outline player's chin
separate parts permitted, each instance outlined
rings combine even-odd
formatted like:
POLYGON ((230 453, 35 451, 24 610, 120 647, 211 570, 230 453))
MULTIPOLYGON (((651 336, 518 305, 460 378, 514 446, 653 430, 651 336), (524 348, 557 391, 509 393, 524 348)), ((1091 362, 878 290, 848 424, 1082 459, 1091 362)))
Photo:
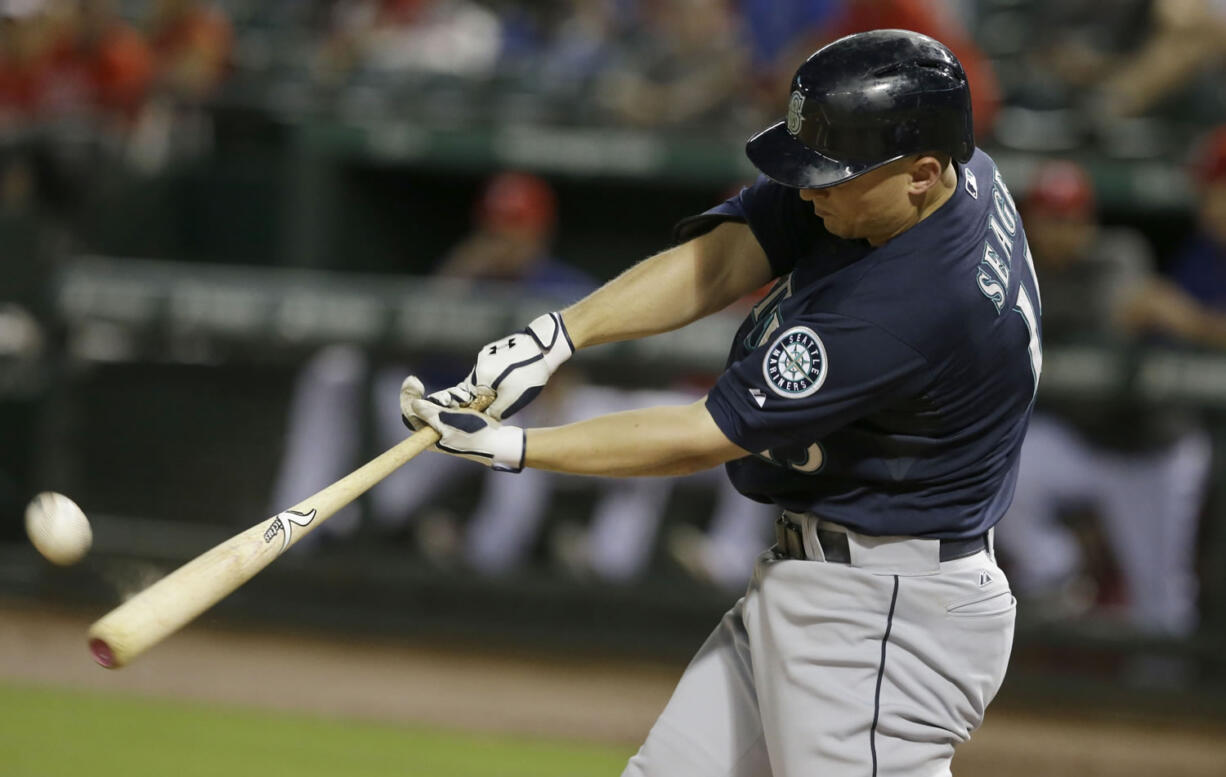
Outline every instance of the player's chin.
POLYGON ((848 225, 839 219, 832 215, 827 214, 820 216, 827 231, 836 237, 844 239, 853 239, 855 235, 852 235, 848 225))

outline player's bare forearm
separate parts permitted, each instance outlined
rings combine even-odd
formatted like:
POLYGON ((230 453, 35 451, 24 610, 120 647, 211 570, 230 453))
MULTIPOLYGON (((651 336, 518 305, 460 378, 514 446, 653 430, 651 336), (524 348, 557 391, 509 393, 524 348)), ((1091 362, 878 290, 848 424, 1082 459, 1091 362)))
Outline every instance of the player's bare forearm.
POLYGON ((606 415, 559 427, 528 429, 526 435, 525 466, 570 474, 616 476, 669 476, 691 474, 749 454, 729 441, 711 417, 705 406, 705 399, 689 405, 651 407, 606 415))
POLYGON ((1204 305, 1168 280, 1152 277, 1139 284, 1135 292, 1125 299, 1117 312, 1118 320, 1125 330, 1134 333, 1149 331, 1168 335, 1194 344, 1216 348, 1226 347, 1226 316, 1204 305))
POLYGON ((727 222, 703 235, 638 263, 590 295, 561 312, 569 335, 576 348, 643 337, 676 329, 721 309, 770 280, 772 273, 764 253, 748 227, 741 223, 727 222))

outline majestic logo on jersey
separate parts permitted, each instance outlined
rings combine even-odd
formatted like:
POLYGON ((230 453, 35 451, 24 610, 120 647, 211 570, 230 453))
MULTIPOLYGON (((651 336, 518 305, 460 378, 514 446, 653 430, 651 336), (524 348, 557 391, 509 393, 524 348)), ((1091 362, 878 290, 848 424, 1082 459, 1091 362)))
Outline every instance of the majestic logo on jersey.
POLYGON ((965 167, 962 171, 965 179, 965 188, 972 198, 978 199, 979 193, 977 179, 974 173, 969 167, 965 167))
POLYGON ((802 112, 805 99, 803 94, 799 91, 794 91, 791 96, 788 106, 786 125, 788 132, 793 136, 797 135, 800 131, 803 120, 802 112))
POLYGON ((807 397, 817 391, 824 381, 827 373, 827 358, 824 345, 816 333, 807 327, 797 326, 786 330, 772 343, 763 360, 763 374, 772 389, 780 396, 791 399, 807 397))

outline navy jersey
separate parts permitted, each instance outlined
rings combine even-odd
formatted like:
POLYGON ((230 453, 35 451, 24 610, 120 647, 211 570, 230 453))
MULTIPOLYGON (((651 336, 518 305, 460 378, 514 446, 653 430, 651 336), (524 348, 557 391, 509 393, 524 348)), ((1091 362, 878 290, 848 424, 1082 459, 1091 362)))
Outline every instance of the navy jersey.
POLYGON ((879 247, 832 236, 797 191, 762 178, 737 196, 677 227, 681 237, 690 237, 727 219, 749 224, 779 280, 738 329, 726 370, 708 396, 707 409, 729 440, 756 454, 726 465, 734 486, 746 496, 796 511, 811 512, 866 534, 959 538, 977 536, 998 521, 1012 500, 1020 451, 1041 367, 1040 300, 1032 261, 1015 205, 991 158, 978 150, 967 165, 956 164, 959 185, 950 199, 927 218, 879 247))

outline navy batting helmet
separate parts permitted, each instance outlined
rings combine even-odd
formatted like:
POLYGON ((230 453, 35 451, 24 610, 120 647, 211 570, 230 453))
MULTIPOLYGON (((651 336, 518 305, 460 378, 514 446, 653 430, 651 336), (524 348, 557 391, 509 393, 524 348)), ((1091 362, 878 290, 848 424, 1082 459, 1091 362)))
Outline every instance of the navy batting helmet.
POLYGON ((768 177, 784 185, 799 188, 822 188, 836 185, 907 155, 925 152, 946 152, 959 162, 968 162, 974 150, 971 100, 967 78, 961 64, 947 47, 928 36, 905 30, 879 30, 846 36, 821 48, 800 66, 793 78, 787 118, 750 138, 745 149, 750 161, 768 177))

